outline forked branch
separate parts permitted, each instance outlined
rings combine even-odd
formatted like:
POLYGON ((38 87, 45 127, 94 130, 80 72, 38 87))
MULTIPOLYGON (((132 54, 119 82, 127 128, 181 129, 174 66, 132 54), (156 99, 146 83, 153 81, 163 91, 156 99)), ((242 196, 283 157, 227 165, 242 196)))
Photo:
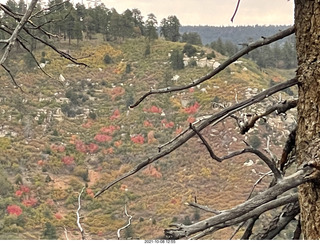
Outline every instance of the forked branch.
MULTIPOLYGON (((180 225, 176 228, 172 229, 166 229, 165 232, 166 237, 170 239, 179 239, 184 237, 188 237, 201 231, 200 236, 201 237, 217 230, 243 222, 255 216, 259 216, 264 212, 277 207, 290 203, 296 202, 298 198, 297 194, 288 194, 278 198, 276 198, 290 189, 294 188, 301 184, 310 180, 314 177, 317 170, 314 167, 306 166, 297 171, 295 174, 285 178, 269 189, 239 205, 218 215, 206 219, 188 226, 180 225)), ((200 238, 197 235, 195 239, 200 238)))

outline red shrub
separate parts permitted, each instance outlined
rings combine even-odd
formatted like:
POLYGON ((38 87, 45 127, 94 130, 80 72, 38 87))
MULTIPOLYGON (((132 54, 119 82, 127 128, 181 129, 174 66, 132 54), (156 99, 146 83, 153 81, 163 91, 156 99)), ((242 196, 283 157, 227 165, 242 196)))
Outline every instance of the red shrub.
POLYGON ((87 123, 83 124, 82 125, 83 128, 91 128, 91 127, 93 123, 92 121, 88 121, 87 123))
POLYGON ((112 140, 112 137, 108 135, 98 134, 93 138, 97 141, 100 142, 108 142, 112 140))
POLYGON ((18 216, 22 214, 22 210, 19 206, 15 205, 10 205, 7 207, 7 211, 10 215, 14 215, 18 216))
POLYGON ((51 150, 57 152, 64 152, 65 151, 65 147, 62 145, 58 145, 52 144, 51 146, 51 150))
POLYGON ((99 147, 97 144, 91 143, 87 146, 89 153, 91 153, 92 154, 98 151, 99 147))
POLYGON ((178 135, 182 132, 182 127, 180 127, 176 129, 175 134, 178 135))
POLYGON ((24 191, 18 190, 15 192, 15 195, 19 197, 22 196, 23 192, 24 191))
POLYGON ((192 93, 194 92, 194 87, 190 87, 192 88, 189 88, 189 92, 192 93))
POLYGON ((143 144, 144 142, 144 137, 143 136, 139 134, 140 135, 138 135, 131 137, 131 141, 137 144, 143 144))
POLYGON ((74 157, 72 156, 64 156, 61 161, 66 165, 70 165, 74 163, 74 157))
POLYGON ((154 113, 162 113, 162 109, 156 106, 152 106, 152 107, 148 109, 145 109, 143 110, 149 112, 154 113))
POLYGON ((189 123, 193 123, 197 120, 193 117, 188 117, 187 122, 189 123))
POLYGON ((115 126, 111 125, 107 127, 102 127, 100 130, 100 132, 105 133, 111 135, 113 134, 113 132, 121 128, 119 126, 115 126))
POLYGON ((32 207, 36 205, 37 203, 37 199, 33 198, 29 198, 31 199, 26 199, 22 201, 22 204, 26 206, 27 207, 32 207))
POLYGON ((118 119, 120 116, 120 112, 117 108, 113 113, 113 115, 109 118, 112 120, 118 119))
POLYGON ((75 142, 76 150, 80 152, 85 153, 87 152, 87 148, 86 146, 82 141, 78 140, 75 142))
POLYGON ((153 127, 153 124, 147 120, 145 120, 144 123, 144 127, 153 127))
POLYGON ((23 193, 29 193, 30 192, 30 188, 26 186, 22 185, 21 184, 20 189, 23 193))
POLYGON ((185 112, 189 114, 193 114, 197 112, 200 106, 198 102, 195 102, 195 104, 184 109, 184 113, 185 112))

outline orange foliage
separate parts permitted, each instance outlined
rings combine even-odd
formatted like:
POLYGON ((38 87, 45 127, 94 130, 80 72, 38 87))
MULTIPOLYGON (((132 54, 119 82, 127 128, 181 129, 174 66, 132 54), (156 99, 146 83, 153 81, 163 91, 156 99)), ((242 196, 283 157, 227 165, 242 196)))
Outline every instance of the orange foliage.
POLYGON ((36 163, 40 166, 41 166, 45 165, 45 161, 44 160, 40 160, 36 163))
POLYGON ((62 145, 58 145, 52 144, 51 146, 51 150, 57 152, 64 152, 65 151, 65 147, 62 145))
POLYGON ((119 141, 117 141, 113 144, 117 147, 120 147, 122 145, 122 141, 120 139, 119 141))
POLYGON ((114 101, 116 97, 121 96, 125 94, 125 89, 121 87, 114 87, 113 89, 109 90, 108 94, 111 96, 112 100, 113 101, 114 101))
POLYGON ((123 183, 120 187, 120 190, 125 191, 129 190, 128 189, 128 186, 124 184, 123 183))
POLYGON ((183 128, 182 130, 182 127, 180 127, 176 129, 175 134, 178 135, 182 132, 183 128))
POLYGON ((196 120, 194 117, 190 116, 189 118, 188 116, 187 122, 190 123, 194 123, 196 120))
POLYGON ((158 141, 154 138, 154 131, 151 131, 149 132, 147 138, 148 136, 148 144, 151 144, 158 141))
POLYGON ((160 172, 152 165, 148 165, 148 167, 142 172, 148 175, 152 176, 156 178, 161 178, 162 176, 161 172, 160 172))
POLYGON ((92 190, 93 189, 87 188, 86 193, 87 191, 87 194, 93 198, 94 198, 94 194, 92 190))
POLYGON ((145 120, 144 123, 144 127, 153 127, 153 124, 147 120, 145 120))
POLYGON ((105 154, 113 154, 114 153, 114 149, 111 147, 107 149, 104 149, 103 152, 105 154))
POLYGON ((55 213, 54 215, 56 219, 60 220, 60 218, 61 220, 63 216, 59 213, 55 213))
POLYGON ((93 123, 93 121, 89 120, 87 123, 83 124, 82 125, 83 128, 91 128, 91 127, 93 123))

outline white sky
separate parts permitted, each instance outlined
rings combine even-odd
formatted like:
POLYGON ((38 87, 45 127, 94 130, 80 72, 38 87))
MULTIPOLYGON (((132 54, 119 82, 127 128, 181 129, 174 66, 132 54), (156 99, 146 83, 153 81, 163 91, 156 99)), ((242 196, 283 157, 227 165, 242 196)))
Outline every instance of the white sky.
POLYGON ((293 25, 294 0, 241 0, 239 9, 233 24, 230 20, 234 12, 238 0, 101 0, 108 9, 114 8, 120 13, 124 12, 127 9, 138 8, 144 17, 151 13, 155 14, 159 23, 164 18, 166 18, 170 15, 176 15, 180 21, 181 25, 209 25, 218 26, 222 25, 226 26, 231 25, 253 25, 257 24, 262 25, 275 25, 282 24, 293 25))

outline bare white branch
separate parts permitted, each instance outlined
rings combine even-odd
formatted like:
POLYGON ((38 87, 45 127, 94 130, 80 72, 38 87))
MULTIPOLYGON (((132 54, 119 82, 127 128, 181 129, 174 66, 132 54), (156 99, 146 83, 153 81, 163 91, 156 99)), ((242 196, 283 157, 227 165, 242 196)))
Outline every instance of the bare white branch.
POLYGON ((126 204, 125 205, 125 214, 128 218, 128 223, 124 226, 118 229, 117 231, 118 241, 120 238, 120 231, 124 229, 125 229, 131 225, 131 220, 133 216, 129 215, 127 211, 126 204))
POLYGON ((80 218, 82 217, 80 217, 81 201, 81 196, 85 188, 84 186, 78 196, 78 208, 76 212, 77 220, 77 224, 79 229, 81 233, 82 238, 83 240, 85 239, 84 235, 84 231, 80 223, 80 218))

